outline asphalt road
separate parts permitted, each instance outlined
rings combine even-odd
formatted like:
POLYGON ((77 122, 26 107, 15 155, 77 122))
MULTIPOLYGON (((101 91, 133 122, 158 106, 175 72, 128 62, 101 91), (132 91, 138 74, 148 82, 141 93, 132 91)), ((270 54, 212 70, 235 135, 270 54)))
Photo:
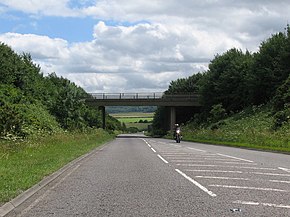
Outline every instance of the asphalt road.
POLYGON ((103 147, 100 151, 96 152, 72 167, 47 187, 36 195, 17 211, 19 216, 35 217, 46 216, 157 216, 205 216, 209 217, 228 216, 290 216, 290 155, 256 151, 227 147, 185 142, 178 144, 171 140, 143 138, 126 135, 121 135, 117 139, 103 147))

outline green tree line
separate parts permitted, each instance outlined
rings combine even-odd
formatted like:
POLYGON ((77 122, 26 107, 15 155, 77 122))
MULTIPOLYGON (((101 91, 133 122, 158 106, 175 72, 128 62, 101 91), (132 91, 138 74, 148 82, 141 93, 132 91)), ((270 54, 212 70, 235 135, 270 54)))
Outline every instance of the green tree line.
MULTIPOLYGON (((8 46, 0 42, 0 138, 14 138, 59 132, 65 130, 84 130, 88 128, 97 128, 101 127, 101 120, 99 111, 86 105, 83 99, 90 96, 82 89, 67 79, 62 77, 57 77, 55 73, 50 74, 46 76, 43 75, 39 66, 33 63, 31 56, 27 54, 20 55, 15 52, 8 46)), ((109 130, 121 129, 121 125, 115 118, 107 117, 107 125, 109 130)))
MULTIPOLYGON (((253 53, 234 48, 231 49, 222 54, 218 54, 211 60, 207 71, 198 73, 186 78, 178 79, 171 82, 168 89, 164 94, 191 93, 199 93, 202 106, 201 112, 191 111, 191 117, 197 124, 217 121, 226 115, 236 113, 250 106, 266 104, 271 103, 276 122, 272 124, 274 128, 280 127, 285 123, 289 123, 290 109, 290 29, 288 24, 284 32, 277 33, 261 43, 257 52, 253 53)), ((162 124, 166 118, 166 108, 158 108, 153 121, 153 128, 156 134, 165 134, 166 130, 162 124)))

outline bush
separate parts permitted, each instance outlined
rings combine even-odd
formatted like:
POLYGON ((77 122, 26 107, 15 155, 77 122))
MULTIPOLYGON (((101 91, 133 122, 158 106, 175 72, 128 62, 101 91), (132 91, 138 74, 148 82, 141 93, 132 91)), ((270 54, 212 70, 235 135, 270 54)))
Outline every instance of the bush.
POLYGON ((210 113, 211 117, 210 115, 209 121, 213 123, 217 122, 222 119, 225 118, 226 114, 226 110, 223 107, 221 103, 219 104, 213 105, 211 110, 210 113))

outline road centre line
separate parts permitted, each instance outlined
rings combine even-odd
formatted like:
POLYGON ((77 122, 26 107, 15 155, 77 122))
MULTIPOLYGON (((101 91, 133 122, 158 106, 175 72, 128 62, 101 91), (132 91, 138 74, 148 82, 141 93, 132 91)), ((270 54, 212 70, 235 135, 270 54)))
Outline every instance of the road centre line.
POLYGON ((237 186, 221 185, 216 185, 212 184, 214 185, 208 185, 211 187, 218 187, 225 188, 240 189, 256 190, 267 191, 285 192, 290 192, 287 190, 280 189, 264 188, 253 187, 241 186, 237 186))
POLYGON ((165 163, 168 164, 168 160, 167 162, 163 157, 158 154, 157 156, 165 163))
POLYGON ((204 150, 203 150, 190 147, 187 147, 188 149, 202 152, 208 152, 204 150))
POLYGON ((249 205, 253 205, 257 206, 259 205, 272 207, 279 208, 283 208, 290 209, 290 205, 275 204, 267 203, 263 203, 248 201, 241 201, 237 200, 239 201, 235 201, 232 203, 237 204, 249 205))
POLYGON ((232 156, 218 153, 216 154, 218 155, 231 158, 236 159, 243 161, 249 162, 253 163, 253 161, 245 159, 232 156))
POLYGON ((236 166, 220 165, 210 165, 194 164, 176 164, 179 166, 183 166, 198 167, 227 167, 232 168, 247 169, 262 170, 268 170, 275 171, 278 169, 270 168, 264 168, 254 167, 240 166, 236 166))
POLYGON ((248 181, 251 179, 245 178, 239 178, 225 177, 220 177, 206 176, 194 176, 197 178, 211 179, 215 179, 230 180, 239 180, 248 181))
POLYGON ((176 173, 177 172, 189 181, 195 185, 208 194, 212 197, 216 197, 217 195, 210 191, 199 183, 190 177, 188 176, 184 173, 178 169, 175 169, 176 173))
POLYGON ((156 150, 155 149, 151 147, 151 149, 155 154, 156 152, 156 150))

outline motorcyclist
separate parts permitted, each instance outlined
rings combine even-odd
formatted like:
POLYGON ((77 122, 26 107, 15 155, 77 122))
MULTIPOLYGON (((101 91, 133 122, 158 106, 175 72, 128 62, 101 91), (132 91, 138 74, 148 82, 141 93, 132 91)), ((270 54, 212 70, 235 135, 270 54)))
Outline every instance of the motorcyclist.
POLYGON ((175 124, 174 133, 173 138, 174 136, 175 141, 176 139, 177 133, 180 134, 181 130, 179 124, 175 124))

